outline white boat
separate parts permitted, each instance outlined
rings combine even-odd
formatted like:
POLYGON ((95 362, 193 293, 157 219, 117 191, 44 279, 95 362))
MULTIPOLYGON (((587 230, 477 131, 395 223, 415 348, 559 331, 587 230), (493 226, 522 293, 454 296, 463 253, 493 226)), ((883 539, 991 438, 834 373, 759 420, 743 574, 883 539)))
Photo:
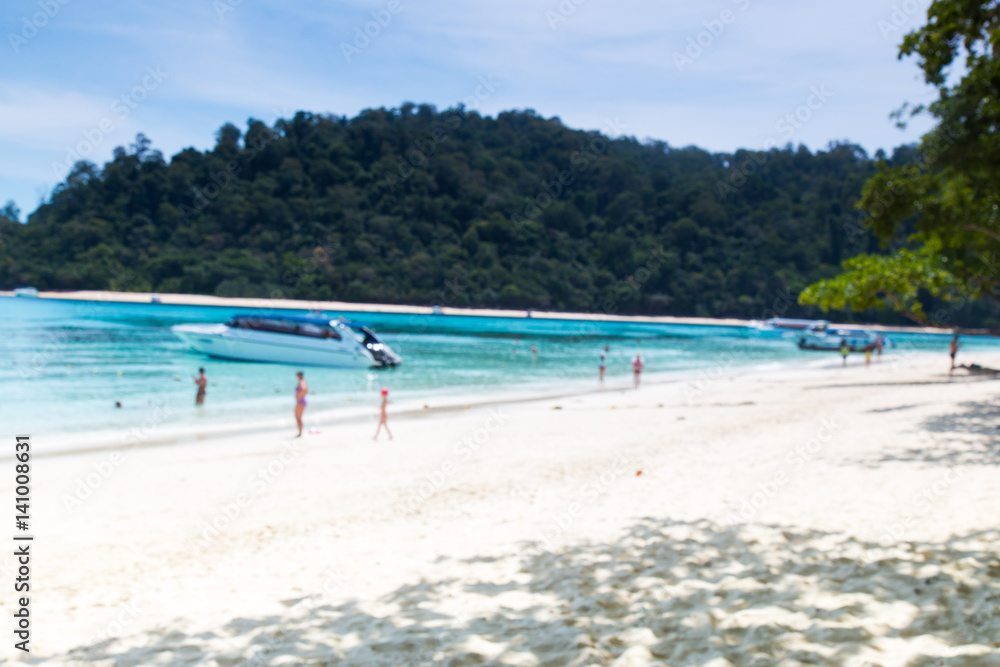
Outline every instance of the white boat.
POLYGON ((785 318, 771 318, 761 321, 756 319, 749 324, 756 329, 762 331, 779 331, 783 333, 791 331, 810 331, 817 332, 826 330, 830 323, 828 320, 816 320, 785 318))
POLYGON ((754 320, 750 322, 748 331, 751 336, 759 336, 767 338, 777 337, 786 338, 797 338, 803 333, 820 333, 825 332, 830 323, 826 320, 814 320, 787 318, 770 318, 766 320, 754 320))
POLYGON ((233 317, 226 324, 191 324, 175 325, 172 329, 177 336, 195 350, 213 357, 235 360, 315 366, 357 368, 397 366, 403 360, 366 326, 345 320, 322 317, 285 315, 269 316, 242 314, 233 317))
POLYGON ((764 321, 764 326, 768 328, 790 330, 803 330, 817 332, 826 330, 831 323, 826 320, 815 320, 788 318, 771 318, 764 321))
POLYGON ((13 290, 14 297, 31 298, 38 298, 39 293, 37 288, 33 287, 21 287, 13 290))
POLYGON ((815 332, 809 331, 801 333, 798 342, 798 348, 805 350, 830 351, 839 351, 844 342, 850 351, 863 351, 870 346, 874 348, 877 342, 878 335, 872 332, 864 330, 839 329, 815 332))

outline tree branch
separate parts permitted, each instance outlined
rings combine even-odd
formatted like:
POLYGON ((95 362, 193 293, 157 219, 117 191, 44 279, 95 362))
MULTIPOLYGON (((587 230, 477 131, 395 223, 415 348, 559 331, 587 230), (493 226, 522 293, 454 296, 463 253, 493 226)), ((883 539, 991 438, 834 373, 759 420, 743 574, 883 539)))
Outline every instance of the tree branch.
POLYGON ((965 228, 974 231, 982 233, 990 236, 997 240, 1000 240, 1000 233, 994 231, 987 228, 972 224, 968 224, 963 226, 965 228))
POLYGON ((894 294, 887 290, 880 290, 876 293, 884 294, 893 304, 897 312, 925 327, 931 326, 929 322, 924 318, 919 316, 907 309, 900 299, 894 294))

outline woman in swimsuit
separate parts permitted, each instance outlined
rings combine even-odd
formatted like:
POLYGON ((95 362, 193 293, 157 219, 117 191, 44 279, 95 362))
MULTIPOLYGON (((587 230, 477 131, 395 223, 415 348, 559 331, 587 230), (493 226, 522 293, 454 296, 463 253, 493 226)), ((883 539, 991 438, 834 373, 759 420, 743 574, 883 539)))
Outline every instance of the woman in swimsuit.
POLYGON ((382 400, 380 421, 373 440, 376 440, 383 426, 384 426, 391 441, 393 439, 387 423, 387 407, 389 390, 386 388, 381 389, 382 400))
POLYGON ((308 392, 308 386, 304 379, 303 372, 297 372, 298 383, 295 389, 296 404, 295 411, 295 416, 298 427, 298 438, 302 435, 303 424, 302 417, 307 404, 306 400, 306 396, 308 392))
POLYGON ((636 390, 639 386, 640 380, 640 375, 644 366, 644 361, 640 353, 637 353, 632 362, 634 373, 634 387, 636 390))

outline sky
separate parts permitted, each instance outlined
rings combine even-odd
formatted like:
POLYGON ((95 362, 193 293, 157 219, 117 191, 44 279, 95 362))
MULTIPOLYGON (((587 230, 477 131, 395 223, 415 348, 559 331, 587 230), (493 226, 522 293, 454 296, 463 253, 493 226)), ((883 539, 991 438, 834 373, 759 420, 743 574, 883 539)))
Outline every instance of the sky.
POLYGON ((509 109, 532 109, 546 117, 559 117, 567 126, 725 152, 801 143, 815 152, 838 140, 859 144, 870 153, 917 140, 930 124, 920 118, 901 132, 888 116, 905 102, 922 103, 934 98, 913 60, 896 59, 902 34, 924 22, 928 0, 844 0, 822 3, 781 0, 617 0, 389 0, 326 2, 319 0, 149 0, 138 2, 63 0, 5 0, 0 9, 0 201, 15 200, 24 220, 66 175, 66 164, 82 157, 103 165, 116 146, 127 146, 142 131, 167 158, 186 147, 210 148, 220 126, 229 121, 243 129, 250 117, 270 123, 299 110, 353 116, 363 109, 429 102, 442 110, 461 104, 490 116, 509 109))

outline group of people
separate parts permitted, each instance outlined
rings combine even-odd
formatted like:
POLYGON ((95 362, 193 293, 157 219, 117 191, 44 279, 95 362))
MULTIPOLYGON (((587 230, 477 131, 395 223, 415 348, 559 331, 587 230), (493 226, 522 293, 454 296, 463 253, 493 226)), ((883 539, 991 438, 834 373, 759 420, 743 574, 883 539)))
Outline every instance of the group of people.
MULTIPOLYGON (((633 387, 638 389, 640 382, 640 376, 645 364, 645 362, 640 352, 637 352, 633 358, 631 364, 633 368, 633 387)), ((605 345, 603 350, 599 354, 599 384, 603 388, 607 364, 607 358, 610 352, 610 345, 605 345)))
MULTIPOLYGON (((885 344, 885 337, 879 334, 873 342, 869 343, 864 346, 863 350, 865 354, 865 362, 866 366, 870 365, 873 352, 877 352, 877 360, 881 361, 882 352, 885 344)), ((842 356, 842 365, 846 366, 848 356, 851 350, 846 338, 842 338, 840 344, 840 352, 842 356)))
MULTIPOLYGON (((304 378, 304 373, 300 371, 296 373, 297 381, 294 391, 295 399, 295 418, 298 429, 297 437, 301 437, 303 429, 303 415, 307 406, 308 385, 304 378)), ((388 388, 382 388, 381 395, 380 420, 374 437, 376 441, 384 426, 390 441, 393 437, 387 423, 388 388)), ((198 375, 191 377, 197 387, 195 406, 204 406, 208 379, 204 368, 198 368, 198 375)), ((872 353, 876 352, 880 362, 885 340, 880 334, 873 343, 866 345, 864 349, 866 365, 870 365, 872 353)), ((633 370, 633 388, 639 388, 640 378, 645 362, 640 352, 636 352, 631 363, 633 370)), ((599 354, 599 384, 603 388, 607 365, 607 360, 610 353, 610 346, 606 344, 599 354)), ((949 346, 951 362, 950 375, 955 369, 955 359, 960 346, 959 335, 955 334, 949 346)), ((845 367, 850 350, 846 339, 841 339, 840 350, 845 367)), ((532 345, 532 352, 537 355, 537 348, 532 345)), ((116 407, 122 407, 119 402, 116 407)))
MULTIPOLYGON (((295 418, 298 429, 297 437, 301 437, 303 429, 303 415, 307 405, 306 397, 309 391, 308 385, 304 378, 304 373, 300 371, 296 373, 297 381, 294 391, 295 399, 295 418)), ((197 387, 195 402, 196 406, 203 406, 205 398, 208 381, 204 368, 198 368, 198 375, 192 377, 197 387)), ((389 389, 384 388, 380 391, 382 398, 380 420, 375 435, 373 439, 377 439, 383 426, 391 441, 392 435, 387 423, 387 410, 389 389)))

